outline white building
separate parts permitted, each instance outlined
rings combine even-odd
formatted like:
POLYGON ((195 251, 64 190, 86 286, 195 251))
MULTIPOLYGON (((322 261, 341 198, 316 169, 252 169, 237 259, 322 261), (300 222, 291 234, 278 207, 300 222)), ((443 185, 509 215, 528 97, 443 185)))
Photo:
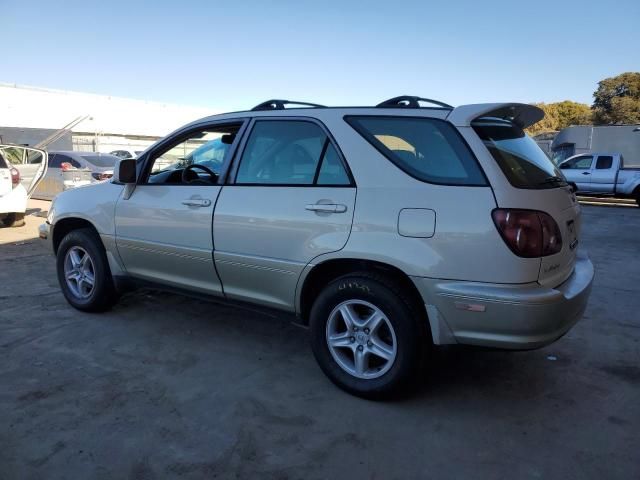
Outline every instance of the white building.
POLYGON ((72 128, 65 145, 71 144, 74 150, 107 152, 121 148, 140 150, 182 125, 189 122, 219 112, 203 108, 153 102, 117 97, 0 83, 0 134, 6 143, 25 143, 33 145, 43 138, 76 120, 83 119, 72 128))

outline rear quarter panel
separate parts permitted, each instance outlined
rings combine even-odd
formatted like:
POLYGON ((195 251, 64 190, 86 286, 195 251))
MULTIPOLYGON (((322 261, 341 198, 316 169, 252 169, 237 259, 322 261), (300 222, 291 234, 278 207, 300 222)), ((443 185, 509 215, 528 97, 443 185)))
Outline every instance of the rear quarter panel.
POLYGON ((617 192, 624 194, 629 195, 633 193, 636 187, 640 186, 640 169, 621 169, 618 174, 617 187, 617 192))
MULTIPOLYGON (((329 258, 360 258, 379 261, 396 266, 409 275, 434 278, 501 283, 527 283, 537 280, 540 264, 539 259, 522 259, 515 256, 504 243, 493 223, 490 212, 497 206, 491 187, 466 187, 429 184, 410 177, 382 155, 340 117, 322 119, 331 130, 345 155, 357 183, 356 207, 351 235, 347 244, 341 251, 317 258, 312 263, 319 263, 329 258), (398 235, 398 219, 400 211, 406 208, 424 208, 436 211, 435 232, 432 238, 411 238, 398 235)), ((385 114, 377 110, 378 115, 385 114)))
POLYGON ((570 248, 569 236, 574 235, 569 232, 569 222, 573 222, 572 224, 579 241, 581 226, 581 209, 569 187, 546 189, 521 189, 513 187, 504 175, 499 166, 471 127, 463 127, 459 129, 474 151, 492 185, 498 207, 503 208, 534 210, 545 212, 552 216, 558 224, 563 240, 563 246, 561 252, 541 259, 524 259, 511 254, 516 259, 531 268, 538 264, 539 271, 528 281, 537 281, 546 286, 555 287, 567 279, 573 270, 576 259, 577 249, 570 248))

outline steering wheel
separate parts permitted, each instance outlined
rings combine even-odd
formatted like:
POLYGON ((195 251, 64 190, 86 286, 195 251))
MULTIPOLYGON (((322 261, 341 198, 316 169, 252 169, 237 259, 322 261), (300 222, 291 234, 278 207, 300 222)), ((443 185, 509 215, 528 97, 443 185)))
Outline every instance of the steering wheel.
POLYGON ((205 185, 209 185, 217 179, 218 175, 213 171, 207 167, 203 165, 199 164, 191 164, 183 169, 181 175, 181 179, 182 183, 197 183, 205 185), (195 172, 196 178, 194 179, 188 179, 188 172, 190 172, 194 169, 199 169, 205 172, 211 177, 211 181, 209 182, 199 179, 198 175, 195 172))

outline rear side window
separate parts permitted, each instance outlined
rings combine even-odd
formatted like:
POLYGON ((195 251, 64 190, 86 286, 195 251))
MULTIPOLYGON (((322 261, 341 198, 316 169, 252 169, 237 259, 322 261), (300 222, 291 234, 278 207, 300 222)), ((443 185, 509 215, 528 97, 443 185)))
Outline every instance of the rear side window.
POLYGON ((422 181, 438 184, 469 186, 487 186, 487 181, 475 158, 454 127, 443 120, 424 118, 377 116, 349 116, 344 119, 361 135, 387 158, 407 174, 422 181))
POLYGON ((90 163, 98 167, 114 167, 115 163, 118 159, 115 155, 82 155, 82 159, 83 158, 90 163))
POLYGON ((0 154, 0 168, 8 168, 8 166, 2 154, 0 154))
POLYGON ((59 154, 54 154, 49 156, 48 166, 52 168, 61 168, 63 163, 67 163, 71 164, 74 168, 82 168, 79 162, 66 155, 57 153, 59 154))
POLYGON ((350 181, 340 157, 323 129, 314 123, 306 121, 279 121, 264 120, 256 122, 252 130, 241 158, 235 184, 256 185, 323 185, 332 186, 350 185, 350 181))
POLYGON ((613 157, 611 156, 599 156, 596 165, 596 169, 609 169, 612 167, 613 161, 613 157))

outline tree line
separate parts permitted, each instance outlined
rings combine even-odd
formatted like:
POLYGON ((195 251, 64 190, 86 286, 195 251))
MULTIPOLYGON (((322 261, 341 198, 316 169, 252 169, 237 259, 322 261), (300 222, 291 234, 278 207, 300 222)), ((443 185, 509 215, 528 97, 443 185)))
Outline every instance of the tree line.
POLYGON ((613 77, 604 79, 598 83, 598 87, 594 94, 594 101, 591 106, 569 100, 553 103, 536 103, 545 113, 544 119, 528 128, 527 132, 532 135, 537 135, 541 133, 557 131, 572 125, 640 124, 640 72, 628 72, 613 77))

